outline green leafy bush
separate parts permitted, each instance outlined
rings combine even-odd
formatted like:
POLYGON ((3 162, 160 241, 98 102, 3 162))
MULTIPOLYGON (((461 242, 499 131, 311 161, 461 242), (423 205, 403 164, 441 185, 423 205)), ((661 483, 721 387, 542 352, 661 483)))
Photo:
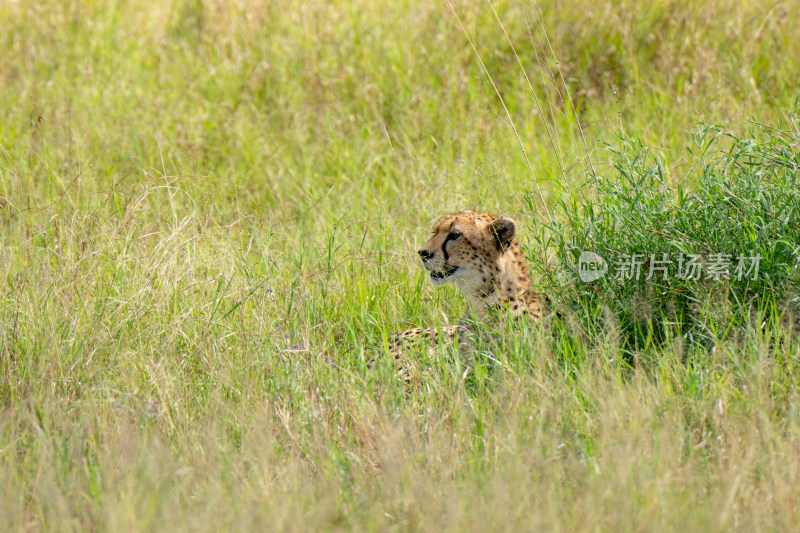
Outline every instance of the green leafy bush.
POLYGON ((557 203, 557 221, 549 245, 555 248, 559 268, 544 272, 545 282, 564 307, 576 312, 583 320, 614 318, 629 348, 638 349, 671 327, 692 342, 705 338, 700 310, 713 301, 715 309, 725 309, 728 317, 725 327, 747 325, 754 312, 779 311, 798 301, 800 246, 800 142, 795 115, 790 115, 787 128, 779 128, 757 123, 742 137, 720 126, 703 125, 693 136, 695 174, 689 177, 690 186, 683 186, 671 179, 661 160, 639 142, 622 139, 621 148, 612 148, 615 158, 613 178, 598 177, 557 203))

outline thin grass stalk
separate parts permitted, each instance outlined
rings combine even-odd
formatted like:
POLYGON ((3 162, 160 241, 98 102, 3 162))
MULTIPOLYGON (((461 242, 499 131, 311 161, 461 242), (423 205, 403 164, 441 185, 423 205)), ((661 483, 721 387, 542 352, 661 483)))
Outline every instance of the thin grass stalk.
POLYGON ((554 220, 547 206, 531 164, 512 118, 508 109, 491 75, 485 65, 470 36, 459 17, 452 4, 448 1, 448 5, 453 13, 461 29, 471 46, 481 66, 494 89, 497 96, 500 101, 524 157, 530 173, 532 177, 543 208, 552 224, 554 220))
MULTIPOLYGON (((491 1, 486 0, 491 9, 499 25, 503 32, 506 39, 509 44, 522 72, 538 110, 543 118, 545 117, 541 104, 532 86, 532 84, 514 46, 513 42, 510 38, 502 21, 496 11, 491 1)), ((556 148, 554 139, 546 120, 545 127, 550 144, 556 155, 557 160, 562 177, 566 184, 566 178, 560 152, 556 148)))
POLYGON ((593 166, 583 130, 580 121, 573 104, 570 93, 560 68, 560 64, 555 54, 545 28, 541 14, 535 4, 533 4, 534 11, 536 12, 543 34, 548 45, 549 50, 555 62, 557 70, 569 103, 572 112, 577 124, 587 158, 590 173, 597 186, 597 177, 593 166))

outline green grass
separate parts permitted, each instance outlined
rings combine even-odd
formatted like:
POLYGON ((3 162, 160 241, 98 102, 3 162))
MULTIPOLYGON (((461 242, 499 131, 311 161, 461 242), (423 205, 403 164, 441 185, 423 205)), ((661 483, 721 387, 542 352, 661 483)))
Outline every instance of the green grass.
MULTIPOLYGON (((648 165, 614 167, 639 149, 616 155, 603 143, 635 138, 661 161, 666 193, 647 190, 649 205, 680 208, 717 226, 694 236, 722 246, 738 226, 678 196, 677 190, 719 198, 711 182, 758 194, 778 177, 767 172, 727 173, 713 160, 699 172, 693 132, 699 123, 724 124, 743 139, 767 139, 747 131, 746 118, 798 133, 789 114, 797 96, 800 11, 792 2, 603 2, 583 0, 537 6, 513 2, 490 4, 463 1, 454 7, 507 106, 560 233, 552 232, 529 169, 500 102, 448 5, 432 2, 388 2, 110 1, 79 2, 5 2, 0 5, 0 362, 0 448, 0 520, 8 530, 220 530, 297 529, 792 530, 799 523, 800 422, 798 388, 800 350, 791 309, 781 304, 796 296, 796 274, 786 272, 771 305, 745 305, 717 295, 693 307, 708 342, 691 348, 682 329, 664 328, 657 341, 631 347, 613 301, 590 301, 606 319, 587 322, 577 312, 548 325, 507 332, 495 352, 503 364, 462 381, 460 364, 442 351, 425 359, 411 384, 397 383, 384 349, 388 336, 404 327, 457 321, 465 306, 455 290, 431 290, 414 257, 432 222, 443 213, 469 208, 514 216, 543 286, 548 286, 546 263, 568 272, 565 251, 583 220, 583 204, 564 210, 571 198, 598 200, 598 208, 619 213, 640 185, 626 184, 620 170, 647 172, 648 165), (586 152, 560 76, 566 81, 589 148, 586 152), (519 68, 511 44, 530 77, 532 91, 519 68), (741 317, 730 329, 731 308, 741 317)), ((593 243, 648 245, 646 230, 678 219, 636 208, 618 236, 605 227, 593 243)), ((747 202, 747 212, 767 220, 775 211, 747 202)), ((773 239, 765 232, 752 241, 768 248, 773 239)), ((796 138, 785 141, 796 158, 796 138)))

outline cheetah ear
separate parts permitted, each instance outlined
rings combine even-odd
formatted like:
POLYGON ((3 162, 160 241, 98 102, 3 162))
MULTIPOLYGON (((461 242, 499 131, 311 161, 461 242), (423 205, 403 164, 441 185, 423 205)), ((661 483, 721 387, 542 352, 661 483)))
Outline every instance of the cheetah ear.
POLYGON ((498 249, 503 252, 510 246, 514 238, 516 227, 515 222, 511 219, 506 217, 502 217, 495 220, 490 223, 490 228, 495 238, 498 249))

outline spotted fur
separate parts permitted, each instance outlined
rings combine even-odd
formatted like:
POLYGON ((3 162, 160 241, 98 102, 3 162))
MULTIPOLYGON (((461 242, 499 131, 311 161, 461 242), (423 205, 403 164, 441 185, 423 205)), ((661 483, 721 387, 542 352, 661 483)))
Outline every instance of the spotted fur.
MULTIPOLYGON (((540 321, 542 316, 542 297, 532 288, 528 268, 516 237, 516 224, 510 218, 470 212, 464 212, 445 216, 434 225, 433 235, 418 253, 433 285, 440 286, 451 282, 461 290, 479 319, 502 316, 525 319, 535 322, 540 321)), ((399 332, 391 338, 389 346, 391 354, 398 358, 402 357, 404 346, 410 341, 434 343, 439 342, 439 335, 444 335, 444 342, 452 347, 455 338, 471 332, 470 327, 462 323, 441 328, 415 328, 399 332)))

